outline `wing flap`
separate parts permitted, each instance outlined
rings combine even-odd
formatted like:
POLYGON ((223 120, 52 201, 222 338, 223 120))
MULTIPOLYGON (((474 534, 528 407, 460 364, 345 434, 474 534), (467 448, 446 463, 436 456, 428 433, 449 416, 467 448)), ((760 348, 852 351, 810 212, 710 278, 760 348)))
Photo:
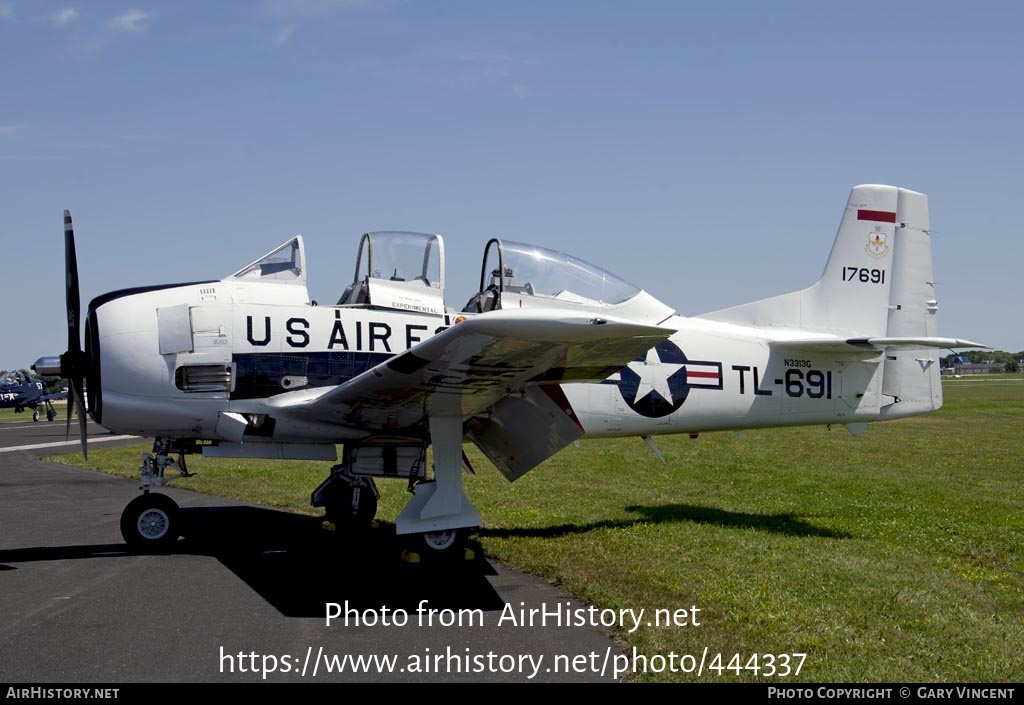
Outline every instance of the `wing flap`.
POLYGON ((473 416, 465 425, 466 434, 510 482, 514 481, 569 444, 582 436, 584 431, 564 393, 558 385, 529 386, 523 395, 501 398, 486 415, 473 416))

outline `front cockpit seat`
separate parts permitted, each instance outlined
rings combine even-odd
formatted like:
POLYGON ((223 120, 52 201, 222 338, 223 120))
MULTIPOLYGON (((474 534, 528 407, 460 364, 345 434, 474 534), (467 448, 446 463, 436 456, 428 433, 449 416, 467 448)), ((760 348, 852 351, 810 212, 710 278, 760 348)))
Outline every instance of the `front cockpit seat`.
POLYGON ((347 305, 358 305, 368 303, 368 286, 365 278, 357 282, 353 282, 347 286, 337 303, 338 306, 347 305))

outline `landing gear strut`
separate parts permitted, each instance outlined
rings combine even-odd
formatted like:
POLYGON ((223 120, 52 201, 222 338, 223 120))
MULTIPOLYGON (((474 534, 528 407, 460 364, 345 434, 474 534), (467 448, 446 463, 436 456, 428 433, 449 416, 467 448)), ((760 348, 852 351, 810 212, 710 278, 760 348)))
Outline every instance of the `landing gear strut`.
POLYGON ((461 417, 435 415, 428 418, 434 459, 433 480, 417 482, 412 488, 413 496, 399 515, 396 522, 396 533, 407 541, 412 553, 439 558, 465 555, 464 548, 465 540, 472 531, 481 525, 481 520, 462 489, 464 458, 462 450, 463 428, 461 417))
POLYGON ((325 508, 324 527, 330 530, 360 530, 371 526, 377 509, 379 494, 372 478, 382 477, 406 479, 412 497, 397 519, 396 532, 406 560, 414 561, 464 555, 464 544, 472 529, 480 525, 479 517, 470 505, 462 490, 461 418, 453 417, 440 423, 432 421, 436 465, 433 479, 427 479, 426 462, 427 441, 413 437, 374 438, 368 441, 345 444, 341 464, 332 467, 329 477, 312 492, 311 505, 325 508))

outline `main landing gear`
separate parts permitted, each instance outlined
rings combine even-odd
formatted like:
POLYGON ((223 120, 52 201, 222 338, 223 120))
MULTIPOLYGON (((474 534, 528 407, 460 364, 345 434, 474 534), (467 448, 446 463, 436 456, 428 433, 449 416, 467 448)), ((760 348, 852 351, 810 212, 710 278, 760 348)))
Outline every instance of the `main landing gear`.
MULTIPOLYGON (((47 420, 52 422, 57 416, 57 411, 49 401, 45 401, 46 414, 47 420)), ((37 423, 40 419, 40 414, 37 406, 33 410, 33 421, 37 423)))
POLYGON ((311 494, 311 505, 325 509, 324 527, 330 530, 362 531, 372 526, 379 497, 373 478, 407 479, 409 492, 412 496, 396 520, 396 534, 402 549, 402 557, 409 562, 447 558, 471 557, 464 545, 473 528, 480 526, 480 520, 462 491, 463 456, 461 450, 462 427, 460 418, 431 420, 435 464, 433 478, 427 479, 426 462, 427 443, 421 439, 378 437, 366 442, 345 444, 341 464, 334 466, 329 477, 311 494))
MULTIPOLYGON (((406 480, 411 497, 395 522, 395 532, 405 561, 472 559, 472 552, 466 549, 466 538, 482 522, 462 490, 462 475, 465 459, 461 451, 462 428, 460 417, 430 419, 435 462, 432 478, 426 478, 426 441, 406 438, 378 438, 369 443, 345 445, 341 464, 334 466, 329 475, 311 494, 311 505, 325 509, 323 528, 345 533, 345 540, 365 541, 365 533, 373 527, 380 497, 373 478, 397 478, 406 480)), ((125 542, 139 552, 165 550, 176 542, 182 534, 181 510, 170 497, 150 490, 166 484, 165 473, 170 469, 185 477, 190 476, 185 463, 185 454, 197 451, 196 442, 157 438, 152 453, 142 453, 140 495, 126 506, 120 519, 120 529, 125 542), (170 457, 176 451, 178 459, 170 457)))
POLYGON ((325 511, 324 525, 328 530, 347 529, 364 530, 370 528, 377 511, 379 493, 372 479, 364 476, 357 476, 351 473, 351 462, 344 462, 331 468, 331 475, 321 483, 311 494, 311 505, 315 507, 323 507, 325 511))
POLYGON ((469 558, 473 555, 465 549, 465 541, 469 534, 483 523, 463 491, 462 484, 464 469, 471 471, 462 450, 463 426, 460 416, 431 415, 429 419, 429 430, 433 449, 434 471, 432 480, 409 485, 412 497, 396 519, 396 533, 408 543, 407 553, 416 556, 441 557, 448 558, 460 556, 469 558))

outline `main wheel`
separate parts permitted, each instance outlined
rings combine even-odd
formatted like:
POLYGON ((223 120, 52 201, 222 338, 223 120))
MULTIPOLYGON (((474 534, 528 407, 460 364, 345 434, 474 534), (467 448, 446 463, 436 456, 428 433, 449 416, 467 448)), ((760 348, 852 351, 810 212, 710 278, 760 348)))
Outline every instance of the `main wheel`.
POLYGON ((468 529, 448 529, 408 535, 407 544, 409 550, 420 555, 427 561, 436 560, 455 560, 464 558, 466 543, 469 533, 468 529))
POLYGON ((165 495, 154 493, 148 493, 138 496, 128 504, 122 514, 120 524, 121 533, 127 544, 133 548, 145 550, 154 550, 165 548, 175 542, 179 536, 179 509, 176 503, 165 495))
POLYGON ((33 415, 33 421, 38 423, 39 419, 39 414, 38 410, 34 410, 33 415))
POLYGON ((454 550, 460 542, 460 532, 455 529, 449 529, 440 531, 422 533, 419 537, 421 542, 424 547, 431 551, 441 553, 454 550))

